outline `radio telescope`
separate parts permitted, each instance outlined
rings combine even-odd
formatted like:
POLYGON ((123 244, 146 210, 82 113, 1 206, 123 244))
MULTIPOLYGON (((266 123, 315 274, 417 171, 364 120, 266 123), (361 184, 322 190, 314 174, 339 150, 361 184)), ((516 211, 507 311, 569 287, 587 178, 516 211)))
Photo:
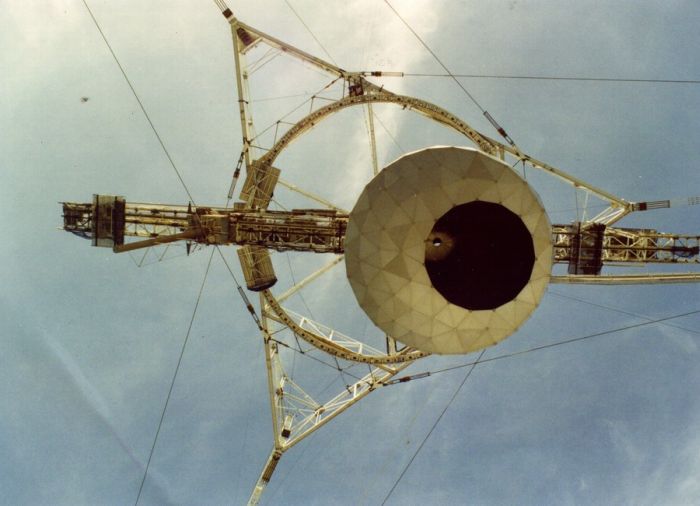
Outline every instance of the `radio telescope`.
POLYGON ((494 140, 441 107, 419 98, 397 94, 372 80, 391 75, 377 71, 347 71, 322 58, 315 57, 238 20, 222 3, 222 12, 231 26, 243 144, 228 196, 232 199, 240 171, 246 171, 239 199, 233 206, 171 205, 131 203, 119 195, 95 195, 91 203, 63 203, 64 229, 92 240, 93 245, 126 252, 182 241, 189 247, 236 245, 247 289, 260 295, 257 309, 240 290, 261 331, 265 351, 274 445, 250 497, 250 504, 256 504, 284 452, 373 391, 393 381, 410 364, 430 354, 464 354, 495 345, 516 331, 537 307, 549 283, 621 284, 699 282, 699 272, 605 273, 604 266, 662 264, 693 267, 698 261, 698 236, 660 233, 652 228, 617 228, 616 223, 629 214, 671 206, 670 201, 630 202, 526 154, 512 143, 494 140), (291 144, 335 115, 349 108, 367 108, 375 163, 372 106, 390 103, 460 133, 471 146, 427 146, 396 159, 367 181, 350 212, 284 179, 284 165, 278 162, 291 144), (281 130, 267 149, 257 145, 248 86, 251 69, 269 56, 283 54, 327 74, 339 95, 312 103, 307 114, 281 130), (357 303, 386 338, 383 350, 284 307, 284 301, 343 261, 357 303), (368 372, 332 396, 316 397, 292 380, 283 361, 281 331, 303 340, 334 359, 366 364, 368 372), (607 207, 594 217, 563 224, 551 223, 541 199, 529 183, 512 167, 517 164, 543 172, 605 202, 607 207), (332 256, 332 261, 286 291, 279 291, 270 251, 310 252, 332 256), (269 209, 282 186, 316 203, 318 207, 286 210, 269 209), (555 273, 556 264, 566 267, 566 273, 555 273))

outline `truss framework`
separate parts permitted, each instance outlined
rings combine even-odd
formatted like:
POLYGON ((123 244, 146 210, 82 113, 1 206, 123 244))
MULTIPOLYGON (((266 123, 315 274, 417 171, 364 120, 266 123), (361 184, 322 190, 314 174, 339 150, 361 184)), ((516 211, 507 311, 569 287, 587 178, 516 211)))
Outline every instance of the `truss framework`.
MULTIPOLYGON (((512 143, 504 144, 480 132, 449 111, 419 98, 395 94, 371 82, 369 78, 403 74, 377 71, 347 71, 262 32, 238 20, 221 0, 215 1, 230 24, 232 37, 243 148, 232 180, 228 198, 232 197, 242 167, 246 171, 240 202, 232 208, 124 204, 123 216, 118 206, 102 205, 98 196, 93 204, 64 203, 64 229, 84 237, 92 237, 95 245, 113 246, 116 251, 125 251, 182 240, 204 244, 235 244, 255 248, 263 264, 268 249, 342 253, 347 212, 329 201, 280 178, 281 170, 274 165, 280 153, 299 137, 336 112, 355 106, 366 107, 373 173, 378 173, 373 105, 379 103, 395 104, 446 126, 465 136, 486 154, 544 172, 606 202, 608 207, 591 219, 568 225, 552 226, 555 261, 569 263, 569 275, 552 277, 552 282, 616 284, 700 281, 700 272, 621 275, 599 275, 603 263, 657 263, 698 264, 699 236, 664 234, 651 229, 625 229, 612 226, 629 213, 671 207, 671 201, 630 202, 526 154, 512 143), (277 123, 274 143, 268 150, 254 144, 257 137, 250 105, 249 75, 282 53, 328 74, 334 83, 343 83, 341 98, 312 101, 308 114, 281 133, 277 123), (324 209, 283 212, 267 210, 278 183, 322 205, 324 209), (245 58, 263 44, 271 49, 249 66, 245 58), (133 243, 123 243, 123 235, 143 239, 133 243), (107 225, 116 223, 124 228, 120 231, 107 225)), ((339 262, 338 258, 277 298, 263 285, 259 285, 261 314, 260 325, 265 353, 274 445, 248 503, 256 505, 284 452, 392 378, 427 353, 407 347, 402 348, 388 335, 384 352, 281 306, 282 301, 339 262), (284 369, 280 355, 280 342, 274 336, 283 329, 336 359, 364 364, 368 372, 326 400, 308 394, 284 369)), ((243 271, 253 269, 241 255, 243 271)), ((688 204, 700 204, 700 199, 689 199, 688 204)))
MULTIPOLYGON (((698 237, 660 234, 652 230, 635 230, 615 229, 611 226, 629 213, 655 208, 647 203, 633 203, 587 183, 563 171, 523 153, 516 146, 501 143, 481 133, 448 111, 421 99, 397 95, 368 81, 367 76, 381 76, 382 72, 348 72, 335 65, 300 50, 237 20, 227 7, 221 10, 230 23, 236 60, 236 69, 247 181, 261 188, 279 154, 296 139, 330 115, 347 107, 361 105, 368 109, 370 141, 375 174, 377 170, 376 142, 374 136, 372 109, 373 103, 393 103, 416 112, 447 126, 466 136, 483 152, 504 159, 509 156, 522 163, 554 176, 607 202, 609 206, 583 225, 584 232, 590 226, 599 227, 603 248, 599 262, 648 262, 697 263, 698 237), (273 146, 256 159, 251 158, 251 131, 253 122, 248 106, 247 71, 243 63, 247 52, 262 44, 323 70, 333 78, 344 80, 347 92, 341 98, 310 111, 308 115, 294 124, 276 140, 273 146)), ((367 349, 344 338, 338 340, 332 330, 282 308, 269 291, 261 293, 261 305, 264 309, 264 320, 282 323, 293 332, 326 352, 346 359, 355 353, 374 366, 376 373, 390 374, 399 366, 406 366, 421 356, 414 351, 402 351, 412 359, 397 364, 396 342, 387 337, 387 354, 367 349), (394 361, 387 371, 386 365, 394 361)), ((299 387, 287 381, 290 400, 284 400, 284 374, 275 348, 266 340, 266 351, 275 437, 275 446, 253 492, 250 504, 255 504, 286 447, 281 434, 302 434, 307 422, 299 424, 298 420, 307 420, 318 412, 318 405, 303 394, 291 395, 299 387)), ((590 274, 591 267, 583 268, 577 265, 588 251, 580 246, 585 237, 578 223, 578 235, 574 234, 571 226, 553 226, 556 261, 569 262, 569 276, 558 276, 555 281, 578 281, 597 282, 602 279, 598 266, 592 267, 598 271, 590 274), (579 241, 576 260, 571 257, 576 236, 579 241)), ((264 210, 270 201, 251 199, 249 191, 241 196, 251 208, 264 210)), ((638 277, 618 277, 618 281, 657 282, 664 279, 665 273, 645 278, 638 277)), ((698 274, 676 274, 675 281, 699 281, 698 274)), ((330 208, 335 206, 322 199, 314 199, 330 208)), ((373 373, 361 381, 373 381, 373 373)), ((365 395, 372 390, 369 386, 363 391, 365 395)))
MULTIPOLYGON (((279 154, 291 143, 331 114, 351 106, 364 106, 368 109, 370 141, 375 174, 377 170, 372 108, 373 103, 393 103, 445 125, 466 136, 483 152, 504 159, 509 156, 522 163, 554 176, 607 202, 608 207, 583 226, 595 225, 606 231, 601 233, 605 254, 601 254, 600 262, 697 262, 697 237, 668 235, 649 230, 634 231, 610 227, 629 213, 652 208, 644 203, 631 203, 521 152, 517 147, 499 142, 481 133, 448 111, 418 98, 397 95, 368 81, 365 77, 380 76, 382 72, 348 72, 328 62, 304 52, 237 20, 229 9, 225 8, 223 12, 231 26, 236 63, 240 118, 243 132, 243 150, 247 174, 246 185, 242 198, 252 209, 265 210, 270 199, 253 199, 250 187, 261 188, 261 193, 268 194, 265 182, 279 154), (275 141, 274 145, 256 159, 251 159, 252 119, 248 106, 247 71, 243 63, 247 52, 263 43, 326 72, 332 77, 345 81, 347 93, 340 98, 310 111, 308 115, 294 124, 275 141)), ((387 354, 370 350, 344 337, 340 341, 331 329, 282 308, 269 291, 261 293, 261 305, 264 309, 264 321, 282 323, 293 332, 320 349, 339 357, 373 364, 373 371, 346 393, 341 394, 345 399, 344 409, 357 400, 350 392, 370 393, 376 374, 392 374, 400 366, 405 367, 421 356, 417 350, 396 351, 396 343, 387 336, 387 354), (407 361, 396 363, 402 352, 407 361)), ((250 504, 256 503, 282 454, 291 444, 284 442, 284 434, 296 443, 295 434, 304 434, 307 427, 317 428, 321 421, 318 404, 300 391, 298 385, 287 381, 278 359, 277 348, 266 339, 265 343, 275 438, 275 445, 251 497, 250 504)), ((571 271, 574 234, 569 226, 554 226, 556 261, 569 262, 571 271)), ((554 281, 585 280, 597 283, 599 270, 592 275, 574 265, 573 272, 578 272, 554 281)), ((677 279, 697 280, 697 275, 677 275, 677 279)), ((664 276, 644 279, 634 278, 638 282, 653 282, 664 276)), ((336 207, 321 198, 314 199, 331 209, 336 207)), ((576 261, 587 252, 582 248, 576 261)), ((298 189, 292 185, 285 185, 291 190, 298 189)), ((579 243, 582 237, 579 224, 579 243)))
MULTIPOLYGON (((109 218, 114 221, 109 232, 112 236, 146 238, 147 241, 113 245, 116 252, 128 251, 158 243, 170 242, 171 237, 182 238, 183 233, 190 241, 203 244, 253 246, 279 251, 303 251, 321 253, 342 253, 349 214, 331 209, 303 209, 288 211, 275 211, 254 209, 240 204, 232 208, 201 207, 136 203, 124 203, 124 215, 116 219, 114 211, 109 218)), ((554 261, 560 263, 575 262, 583 249, 591 250, 588 254, 595 256, 598 263, 596 272, 577 272, 573 274, 598 274, 602 265, 638 263, 695 264, 700 263, 700 236, 662 233, 652 229, 617 228, 594 222, 576 222, 570 225, 552 224, 552 242, 554 249, 554 261)), ((64 203, 64 229, 83 237, 93 237, 97 231, 96 222, 103 223, 107 218, 96 218, 100 211, 92 203, 64 203)))
POLYGON ((368 372, 352 384, 345 385, 339 393, 322 402, 308 394, 305 390, 293 381, 284 369, 280 356, 279 343, 271 337, 280 329, 288 328, 295 333, 301 328, 311 328, 329 342, 339 343, 350 349, 368 352, 381 356, 381 352, 369 349, 365 344, 293 312, 283 310, 299 323, 290 327, 287 321, 280 321, 276 310, 265 303, 275 299, 268 294, 261 294, 262 322, 265 347, 265 356, 267 369, 274 441, 272 450, 254 488, 248 504, 256 504, 268 483, 283 453, 376 389, 384 385, 397 374, 409 366, 416 359, 404 361, 390 365, 382 364, 368 364, 368 372))

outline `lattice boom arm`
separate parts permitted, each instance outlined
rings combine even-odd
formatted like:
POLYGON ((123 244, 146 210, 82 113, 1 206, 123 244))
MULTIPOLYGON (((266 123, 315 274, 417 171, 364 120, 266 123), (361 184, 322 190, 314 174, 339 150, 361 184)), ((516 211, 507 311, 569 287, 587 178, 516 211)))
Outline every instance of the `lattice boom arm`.
MULTIPOLYGON (((283 211, 252 210, 237 203, 233 208, 127 203, 120 197, 95 195, 92 203, 63 203, 64 229, 77 235, 92 239, 93 245, 113 247, 115 251, 125 251, 176 240, 185 239, 205 244, 227 244, 260 246, 269 249, 343 253, 348 215, 334 210, 318 209, 283 211), (149 239, 124 245, 124 236, 149 239)), ((552 226, 552 238, 555 262, 568 262, 574 270, 571 274, 597 274, 604 263, 700 263, 700 235, 685 235, 661 233, 651 229, 633 229, 606 227, 601 224, 587 222, 552 226)))
POLYGON ((598 275, 603 264, 628 263, 670 263, 679 264, 700 263, 700 236, 683 235, 660 233, 651 229, 633 229, 606 227, 597 223, 575 223, 571 225, 553 225, 553 241, 555 262, 569 262, 569 274, 598 275))
POLYGON ((233 208, 204 207, 125 203, 122 197, 106 196, 95 196, 93 203, 63 203, 64 229, 82 237, 91 238, 94 245, 112 247, 116 253, 183 239, 206 244, 226 244, 262 246, 268 249, 342 253, 348 215, 331 210, 264 211, 247 209, 237 205, 233 208), (124 236, 149 238, 145 240, 124 244, 124 236))

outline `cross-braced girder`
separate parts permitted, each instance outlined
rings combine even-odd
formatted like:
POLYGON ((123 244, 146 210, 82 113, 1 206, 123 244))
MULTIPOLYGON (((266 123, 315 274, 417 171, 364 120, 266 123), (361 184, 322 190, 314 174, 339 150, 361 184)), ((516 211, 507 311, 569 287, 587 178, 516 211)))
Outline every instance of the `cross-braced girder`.
MULTIPOLYGON (((551 227, 555 261, 569 264, 569 276, 552 276, 552 282, 633 283, 700 281, 699 273, 600 276, 603 264, 698 264, 698 236, 660 233, 654 230, 617 228, 612 226, 629 213, 665 207, 668 201, 633 203, 523 153, 517 146, 499 143, 441 107, 418 98, 396 94, 370 81, 374 77, 402 74, 360 71, 349 72, 238 21, 222 0, 216 0, 230 24, 234 50, 242 147, 228 196, 232 198, 240 170, 245 167, 245 180, 241 197, 233 208, 125 203, 117 197, 96 200, 91 204, 64 203, 64 229, 79 235, 92 238, 95 245, 114 247, 115 251, 126 251, 180 240, 204 244, 245 246, 247 255, 240 255, 246 277, 269 260, 268 250, 343 254, 348 213, 324 198, 279 178, 281 169, 274 166, 279 156, 291 143, 335 113, 353 106, 367 107, 374 175, 378 172, 372 108, 374 104, 393 104, 444 125, 463 135, 487 155, 542 171, 606 202, 608 207, 589 220, 551 227), (336 97, 312 96, 306 115, 293 121, 278 121, 274 126, 274 139, 269 148, 262 147, 253 121, 249 87, 251 76, 280 55, 291 56, 327 74, 336 97), (278 184, 301 194, 326 208, 285 212, 267 210, 278 184), (253 59, 256 48, 269 47, 259 58, 253 59), (123 236, 142 239, 124 244, 123 236), (253 63, 245 63, 249 55, 253 63)), ((265 352, 274 438, 274 446, 251 497, 251 504, 255 504, 285 451, 426 354, 413 348, 398 349, 389 335, 384 352, 281 306, 280 299, 267 290, 269 284, 253 282, 248 286, 261 291, 261 331, 265 352), (340 392, 323 397, 309 394, 283 367, 280 352, 295 345, 278 340, 281 329, 338 361, 360 364, 369 371, 349 384, 345 380, 340 392)), ((311 355, 308 350, 302 350, 297 342, 297 352, 311 355)), ((338 364, 336 373, 342 376, 344 370, 338 364)))
MULTIPOLYGON (((158 238, 165 240, 172 235, 192 232, 188 240, 204 244, 229 245, 253 245, 279 251, 304 251, 343 254, 348 214, 328 209, 309 209, 286 211, 262 211, 238 206, 232 208, 134 203, 126 203, 123 220, 118 220, 124 227, 120 230, 111 229, 111 234, 142 238, 158 238)), ((611 227, 592 221, 568 225, 558 224, 552 225, 552 238, 555 262, 567 263, 578 256, 577 250, 582 245, 594 250, 601 264, 652 263, 691 264, 700 262, 699 249, 700 235, 690 235, 662 233, 655 230, 611 227), (595 238, 594 230, 599 231, 600 240, 598 245, 585 241, 595 238)), ((64 229, 85 237, 94 235, 95 207, 88 203, 64 203, 64 229)))
POLYGON ((570 261, 575 255, 576 243, 583 236, 595 239, 595 235, 586 230, 599 230, 600 244, 596 246, 594 242, 588 245, 589 248, 598 248, 601 262, 609 264, 640 263, 700 263, 699 249, 700 235, 686 235, 661 233, 651 229, 639 229, 606 227, 593 223, 575 223, 571 225, 553 225, 552 230, 555 261, 564 262, 570 261))
MULTIPOLYGON (((329 396, 323 401, 317 399, 322 393, 314 397, 308 393, 294 381, 284 368, 280 355, 280 347, 290 348, 303 356, 309 353, 313 353, 314 349, 305 351, 282 342, 280 332, 289 329, 293 334, 294 330, 278 320, 277 315, 263 299, 265 294, 261 294, 262 316, 261 320, 266 363, 267 369, 274 442, 273 448, 253 490, 248 505, 256 504, 272 475, 284 452, 327 423, 377 388, 387 383, 397 374, 409 366, 413 361, 404 361, 388 366, 383 364, 367 365, 369 371, 360 378, 353 376, 356 380, 351 384, 345 384, 336 395, 329 396)), ((337 341, 358 347, 359 342, 347 336, 339 335, 337 341)), ((331 329, 318 323, 307 320, 307 324, 318 331, 331 329)), ((337 372, 343 381, 347 376, 336 361, 337 372)))

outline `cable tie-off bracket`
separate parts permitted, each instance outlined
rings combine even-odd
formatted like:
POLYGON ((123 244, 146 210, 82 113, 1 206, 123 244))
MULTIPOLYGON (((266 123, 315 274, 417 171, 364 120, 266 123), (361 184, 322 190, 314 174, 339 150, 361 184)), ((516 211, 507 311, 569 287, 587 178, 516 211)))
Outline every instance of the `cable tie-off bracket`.
POLYGON ((488 111, 484 111, 483 114, 492 125, 498 132, 512 147, 516 147, 515 143, 507 133, 504 128, 500 126, 496 120, 492 117, 488 111))
POLYGON ((418 374, 405 376, 387 381, 383 384, 386 386, 392 385, 400 383, 404 383, 415 379, 419 379, 431 376, 431 372, 424 372, 418 374))

